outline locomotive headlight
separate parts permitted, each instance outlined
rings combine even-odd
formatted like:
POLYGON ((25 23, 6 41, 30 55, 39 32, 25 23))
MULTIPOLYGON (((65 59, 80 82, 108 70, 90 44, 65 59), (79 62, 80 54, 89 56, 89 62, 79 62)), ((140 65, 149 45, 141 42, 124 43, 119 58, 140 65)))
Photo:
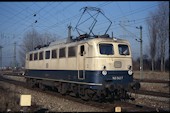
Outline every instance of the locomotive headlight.
POLYGON ((103 70, 102 73, 104 76, 107 75, 107 71, 105 70, 103 70))
POLYGON ((128 73, 130 75, 134 74, 133 73, 132 70, 129 70, 128 73))
POLYGON ((102 73, 104 76, 107 75, 106 66, 104 66, 103 69, 102 73))
POLYGON ((129 75, 133 75, 132 68, 132 66, 128 65, 127 67, 129 71, 128 72, 129 75))

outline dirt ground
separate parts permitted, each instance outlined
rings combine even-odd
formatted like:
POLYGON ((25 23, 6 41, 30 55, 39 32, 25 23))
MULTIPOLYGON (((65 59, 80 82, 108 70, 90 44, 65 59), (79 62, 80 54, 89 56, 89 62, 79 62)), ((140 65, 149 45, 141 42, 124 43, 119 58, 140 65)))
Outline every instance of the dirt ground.
POLYGON ((141 79, 151 79, 158 80, 156 79, 160 80, 164 80, 169 81, 170 79, 170 77, 169 72, 159 72, 153 71, 155 72, 149 71, 143 71, 143 76, 140 76, 140 71, 134 71, 134 78, 141 79))
POLYGON ((15 93, 12 92, 7 89, 5 89, 2 87, 0 87, 0 96, 1 96, 0 100, 0 104, 1 108, 0 106, 0 111, 4 112, 7 111, 8 107, 9 108, 10 105, 12 107, 9 109, 13 109, 15 111, 19 111, 20 107, 19 109, 18 103, 18 99, 15 94, 15 93))
POLYGON ((34 112, 39 110, 40 108, 41 110, 41 107, 37 105, 34 103, 33 103, 31 107, 21 107, 20 104, 20 97, 19 97, 17 92, 12 91, 9 89, 5 89, 0 83, 0 112, 11 112, 9 111, 14 112, 19 112, 19 111, 23 112, 27 111, 28 112, 34 112))
MULTIPOLYGON (((139 79, 146 79, 161 80, 170 81, 170 77, 169 72, 159 72, 145 71, 143 72, 143 76, 140 76, 140 71, 134 71, 134 78, 139 79)), ((170 92, 169 84, 161 83, 153 83, 145 82, 141 82, 141 89, 146 90, 159 92, 168 93, 170 92)))

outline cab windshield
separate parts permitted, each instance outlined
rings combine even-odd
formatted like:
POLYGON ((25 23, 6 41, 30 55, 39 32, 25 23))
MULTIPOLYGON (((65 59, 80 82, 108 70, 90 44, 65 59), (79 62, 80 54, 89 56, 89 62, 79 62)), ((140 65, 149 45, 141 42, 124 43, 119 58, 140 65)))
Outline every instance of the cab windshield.
POLYGON ((129 49, 127 45, 119 44, 118 46, 119 50, 119 54, 122 55, 129 55, 129 49))
POLYGON ((114 53, 113 49, 113 45, 111 44, 99 44, 100 54, 105 55, 113 55, 114 53))

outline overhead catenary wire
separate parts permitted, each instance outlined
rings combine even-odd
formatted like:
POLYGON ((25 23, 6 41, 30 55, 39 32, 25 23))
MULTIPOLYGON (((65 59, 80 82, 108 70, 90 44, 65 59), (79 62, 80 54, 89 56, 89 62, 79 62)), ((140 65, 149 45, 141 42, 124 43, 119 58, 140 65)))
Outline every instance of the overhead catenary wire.
MULTIPOLYGON (((52 28, 57 26, 61 24, 63 24, 69 21, 74 20, 80 16, 82 14, 80 13, 74 15, 73 16, 61 21, 56 23, 56 24, 53 25, 48 27, 48 28, 42 30, 52 29, 52 28)), ((111 2, 107 3, 104 3, 97 5, 103 7, 109 4, 111 2)))
MULTIPOLYGON (((26 31, 28 28, 33 26, 33 22, 32 24, 26 27, 23 31, 26 31)), ((99 5, 102 6, 102 4, 105 5, 109 4, 110 2, 106 3, 103 3, 99 5)), ((65 21, 63 21, 63 23, 67 22, 67 20, 65 21)), ((68 20, 69 22, 70 17, 68 20)), ((74 18, 74 17, 73 16, 73 18, 74 18)), ((61 24, 62 24, 62 23, 61 22, 61 24)))
MULTIPOLYGON (((24 29, 27 29, 32 25, 28 25, 30 26, 26 26, 28 27, 24 29)), ((70 7, 71 5, 75 5, 73 4, 69 4, 68 7, 70 7)), ((46 30, 50 28, 46 27, 47 29, 46 30)), ((65 8, 64 6, 63 10, 65 8)), ((61 3, 60 2, 60 4, 61 4, 61 3)), ((58 6, 58 5, 57 4, 57 6, 58 6)), ((61 14, 61 11, 60 12, 61 14)), ((47 14, 48 14, 48 13, 47 12, 47 14)), ((44 21, 44 23, 45 23, 45 22, 44 21)), ((26 30, 24 30, 24 31, 25 31, 26 30)))
MULTIPOLYGON (((103 3, 98 6, 102 6, 103 4, 103 6, 109 4, 111 2, 105 2, 107 3, 103 3)), ((64 20, 63 23, 65 22, 64 20)), ((70 19, 71 19, 71 18, 70 17, 70 19)), ((68 18, 68 20, 69 20, 69 19, 68 18)), ((30 28, 30 25, 29 26, 30 28)))
MULTIPOLYGON (((131 12, 126 14, 125 16, 125 14, 122 16, 116 17, 116 16, 113 18, 114 20, 115 21, 120 18, 127 16, 130 16, 136 13, 142 12, 147 10, 145 9, 148 9, 158 6, 158 3, 157 5, 153 5, 148 7, 143 8, 139 8, 138 10, 131 11, 131 12)), ((106 21, 101 24, 104 24, 108 21, 106 21)), ((129 19, 126 19, 127 22, 129 19)), ((135 19, 133 20, 137 20, 139 19, 135 19)), ((100 23, 99 25, 101 25, 100 23)), ((97 24, 96 26, 98 26, 97 24)), ((145 16, 145 18, 146 18, 146 17, 145 16)), ((120 21, 120 20, 119 19, 119 21, 120 21)))
MULTIPOLYGON (((37 13, 41 13, 39 12, 42 11, 45 7, 49 5, 49 4, 48 2, 45 6, 40 9, 37 13)), ((104 6, 108 4, 109 4, 109 2, 107 3, 103 3, 98 6, 102 6, 103 5, 104 6)), ((65 21, 61 22, 64 23, 68 21, 75 17, 75 16, 71 18, 70 18, 65 21)), ((32 26, 33 24, 29 25, 23 30, 24 31, 28 28, 32 26)), ((18 24, 19 22, 19 21, 15 23, 14 22, 13 26, 18 24)), ((28 16, 24 18, 27 19, 28 19, 28 17, 28 16)), ((68 5, 70 6, 74 3, 70 4, 68 5)), ((25 21, 23 18, 21 21, 25 21)), ((18 31, 20 29, 15 29, 18 31)), ((32 17, 30 16, 29 16, 30 19, 32 17)), ((24 32, 20 32, 22 33, 24 32)), ((35 5, 35 2, 34 3, 35 5)), ((33 4, 32 3, 32 5, 33 5, 33 4)), ((64 9, 64 8, 63 7, 63 9, 64 9)), ((48 14, 48 13, 47 12, 47 14, 48 14)), ((8 28, 9 28, 9 27, 8 26, 8 28)), ((48 28, 47 27, 47 29, 48 29, 48 28)), ((20 34, 19 33, 19 35, 20 35, 20 34)))
MULTIPOLYGON (((153 19, 150 17, 144 17, 146 18, 142 18, 133 20, 126 20, 126 22, 124 23, 130 23, 132 24, 124 24, 124 26, 127 26, 130 27, 128 26, 133 27, 135 28, 137 26, 131 26, 133 25, 145 22, 147 18, 148 19, 153 19), (134 22, 133 23, 133 21, 134 21, 134 22)), ((116 29, 121 28, 119 27, 120 21, 118 21, 117 24, 113 24, 111 27, 112 30, 113 26, 115 30, 116 29)), ((103 30, 104 29, 106 28, 104 27, 102 28, 98 28, 100 29, 99 32, 103 30)), ((161 16, 161 15, 160 14, 160 16, 161 16)), ((162 14, 162 16, 163 16, 163 15, 162 14)))
MULTIPOLYGON (((107 2, 105 3, 99 4, 99 6, 104 6, 109 4, 113 2, 107 2)), ((50 4, 46 4, 46 6, 48 5, 50 4)), ((40 10, 41 11, 43 8, 40 10)), ((132 13, 134 13, 133 11, 132 13)), ((45 6, 44 5, 44 7, 45 7, 45 6)))
MULTIPOLYGON (((57 18, 60 16, 62 17, 61 13, 64 13, 62 12, 58 12, 58 17, 55 15, 54 11, 52 12, 49 10, 52 9, 51 6, 55 6, 54 7, 58 5, 59 2, 58 1, 57 4, 52 5, 54 4, 49 5, 53 2, 49 2, 49 4, 44 4, 42 7, 37 7, 42 10, 39 11, 41 12, 35 11, 37 14, 36 13, 37 18, 34 19, 39 19, 38 22, 38 24, 32 23, 35 21, 28 21, 35 18, 32 12, 35 12, 32 10, 27 11, 28 12, 27 15, 24 15, 23 13, 24 11, 19 14, 22 18, 21 17, 21 21, 16 21, 16 20, 9 24, 8 24, 9 26, 10 27, 6 30, 10 30, 9 28, 10 28, 17 31, 17 32, 13 34, 17 34, 15 35, 21 37, 25 31, 29 30, 32 27, 34 27, 42 31, 44 28, 47 29, 43 31, 51 31, 52 34, 53 32, 61 34, 60 33, 64 34, 64 28, 64 24, 71 21, 72 24, 73 20, 77 19, 80 15, 75 18, 74 14, 73 17, 69 15, 67 18, 63 18, 58 21, 62 23, 53 22, 48 20, 54 20, 52 19, 47 20, 47 16, 50 16, 52 18, 57 18), (51 26, 51 25, 55 25, 53 24, 57 23, 56 26, 53 26, 49 29, 47 28, 51 26), (19 25, 24 25, 24 28, 17 26, 21 26, 19 25), (41 23, 43 24, 39 24, 39 21, 43 22, 41 23), (59 27, 60 29, 59 31, 56 27, 59 27), (44 15, 45 11, 48 14, 44 15), (18 31, 20 31, 19 35, 18 33, 17 35, 18 31), (47 23, 49 24, 44 24, 47 23), (24 16, 21 16, 22 15, 24 16)), ((122 17, 117 15, 113 15, 114 18, 111 19, 115 21, 118 23, 113 25, 111 31, 113 28, 116 29, 120 28, 119 24, 118 26, 119 21, 122 17), (119 17, 121 18, 118 18, 119 17), (116 19, 117 18, 119 19, 116 19), (117 20, 114 20, 115 19, 117 20)), ((144 18, 143 21, 142 21, 142 17, 141 20, 136 19, 135 22, 136 23, 130 22, 126 22, 128 23, 124 25, 128 27, 130 26, 133 27, 134 24, 134 26, 140 23, 137 22, 141 22, 146 21, 145 20, 144 18)), ((133 9, 135 10, 125 13, 127 12, 123 12, 127 15, 128 13, 130 14, 132 14, 128 16, 130 16, 135 14, 140 12, 137 12, 138 9, 133 9)), ((109 5, 114 2, 105 2, 101 3, 98 3, 101 5, 98 5, 103 7, 109 5)), ((7 40, 13 41, 16 40, 11 37, 13 36, 11 36, 6 33, 8 37, 9 35, 10 37, 10 38, 5 40, 7 40), (10 40, 11 38, 13 40, 10 40)), ((70 7, 64 10, 65 11, 66 11, 70 10, 73 6, 71 5, 70 7)), ((6 41, 4 45, 6 46, 8 45, 8 41, 6 41)), ((102 30, 102 26, 97 27, 102 30)), ((131 19, 129 19, 124 20, 127 21, 131 19)), ((38 1, 37 3, 35 2, 39 6, 38 1)), ((60 2, 60 3, 64 3, 62 2, 60 2)), ((59 7, 59 8, 63 9, 60 7, 59 7)), ((142 11, 142 10, 143 9, 139 10, 142 11)), ((63 5, 66 6, 68 5, 63 5)), ((24 9, 23 7, 22 9, 24 9)), ((11 15, 10 17, 12 17, 11 15)), ((34 5, 35 7, 35 4, 34 5)), ((147 8, 146 9, 147 11, 147 8)))
POLYGON ((20 14, 28 8, 29 7, 25 7, 27 8, 21 10, 9 18, 5 20, 5 21, 0 24, 1 25, 5 24, 6 23, 10 20, 16 17, 18 17, 16 16, 20 14))
MULTIPOLYGON (((31 14, 25 17, 25 18, 18 21, 13 24, 12 26, 16 25, 22 21, 24 22, 25 21, 29 19, 33 16, 33 13, 29 13, 31 14)), ((49 3, 47 4, 43 7, 38 10, 37 13, 41 13, 39 12, 42 11, 48 4, 49 6, 49 3)), ((24 31, 28 28, 32 26, 33 26, 32 22, 30 26, 29 24, 23 31, 24 31)), ((33 3, 34 4, 30 4, 32 5, 26 8, 28 8, 32 6, 33 5, 35 4, 33 3)), ((18 28, 16 29, 14 30, 17 31, 20 29, 18 28)), ((16 35, 22 35, 20 34, 24 32, 22 32, 19 34, 16 35)), ((12 27, 8 27, 6 30, 10 28, 12 27)), ((22 10, 24 10, 23 8, 22 10)), ((45 22, 45 21, 44 20, 44 22, 45 22)))
MULTIPOLYGON (((99 6, 104 6, 109 4, 113 2, 107 2, 99 4, 99 6)), ((68 22, 66 21, 71 21, 69 20, 73 18, 73 20, 75 16, 71 18, 69 18, 66 20, 61 22, 61 24, 68 22)), ((24 30, 32 26, 32 24, 30 25, 26 28, 22 31, 26 31, 24 30)), ((48 6, 49 4, 48 5, 46 4, 45 6, 48 6)), ((131 12, 131 13, 135 13, 133 12, 135 11, 131 12)), ((40 10, 41 11, 43 8, 40 10)), ((46 7, 44 7, 44 8, 45 8, 46 7)), ((141 11, 141 10, 140 9, 140 11, 141 11)), ((136 11, 136 13, 137 13, 137 12, 136 11)), ((58 25, 59 25, 59 24, 58 23, 58 25)), ((55 26, 54 25, 54 27, 55 27, 55 26)))

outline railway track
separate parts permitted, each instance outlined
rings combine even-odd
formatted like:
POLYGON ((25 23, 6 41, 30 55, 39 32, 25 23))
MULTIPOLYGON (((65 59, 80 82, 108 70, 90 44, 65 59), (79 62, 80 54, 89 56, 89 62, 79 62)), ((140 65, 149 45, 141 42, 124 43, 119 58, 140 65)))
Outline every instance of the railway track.
POLYGON ((136 91, 131 91, 131 93, 140 94, 144 95, 148 95, 152 96, 161 97, 170 98, 170 93, 165 93, 152 91, 142 90, 138 90, 136 91))
MULTIPOLYGON (((153 91, 143 90, 142 89, 135 91, 131 91, 131 93, 139 94, 146 95, 154 96, 161 97, 170 98, 170 93, 166 93, 153 91)), ((167 81, 160 80, 146 80, 148 79, 142 81, 147 81, 147 82, 151 81, 156 83, 156 81, 158 81, 158 83, 165 83, 166 85, 167 81)), ((20 77, 24 77, 22 76, 17 76, 20 77)))
POLYGON ((23 76, 24 72, 24 70, 20 70, 20 71, 15 70, 1 71, 0 69, 0 75, 6 75, 19 76, 23 76))
MULTIPOLYGON (((49 90, 43 91, 37 88, 34 88, 34 90, 41 91, 39 92, 45 93, 50 95, 60 97, 58 98, 63 98, 73 101, 85 104, 85 105, 89 105, 95 107, 104 109, 106 111, 110 112, 114 112, 116 107, 121 107, 122 110, 120 111, 127 112, 140 112, 138 111, 143 112, 165 112, 165 110, 159 108, 155 108, 142 105, 129 103, 128 101, 112 101, 102 102, 98 103, 100 102, 90 101, 85 101, 79 98, 77 98, 67 95, 64 96, 59 93, 57 93, 53 91, 49 90)), ((5 78, 4 79, 1 75, 0 77, 0 81, 2 81, 7 82, 12 84, 21 86, 25 88, 28 88, 32 90, 33 89, 29 87, 24 83, 26 82, 22 82, 9 79, 5 78)), ((145 92, 147 91, 140 91, 137 93, 145 92)), ((147 93, 150 95, 154 93, 154 92, 150 93, 147 93)), ((169 94, 168 97, 169 99, 169 94)), ((159 96, 161 96, 160 94, 159 96)))
POLYGON ((147 79, 133 79, 140 82, 153 83, 161 83, 170 84, 170 81, 166 80, 168 81, 163 80, 159 80, 147 79))

